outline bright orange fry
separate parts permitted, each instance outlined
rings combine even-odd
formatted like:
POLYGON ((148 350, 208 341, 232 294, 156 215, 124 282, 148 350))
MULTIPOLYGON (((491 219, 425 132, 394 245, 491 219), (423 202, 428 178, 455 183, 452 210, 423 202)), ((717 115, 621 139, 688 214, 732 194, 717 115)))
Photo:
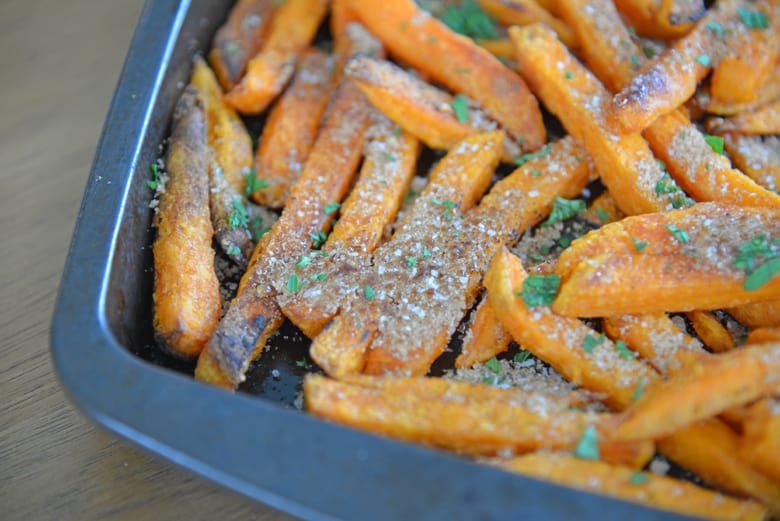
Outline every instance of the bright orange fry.
POLYGON ((726 309, 726 311, 734 317, 737 321, 750 328, 775 327, 780 327, 780 300, 774 300, 753 304, 744 305, 739 307, 726 309))
POLYGON ((515 68, 512 64, 515 56, 515 48, 513 43, 509 39, 503 38, 498 39, 488 40, 475 40, 479 45, 504 62, 504 64, 511 68, 515 68))
POLYGON ((262 46, 271 19, 275 3, 271 0, 239 0, 231 10, 227 20, 217 31, 212 42, 212 49, 207 57, 215 73, 223 90, 230 90, 239 80, 243 74, 247 63, 262 46))
POLYGON ((265 42, 261 50, 247 64, 246 73, 239 83, 225 94, 225 101, 243 114, 257 114, 263 111, 282 90, 292 76, 299 54, 310 45, 327 11, 329 0, 286 0, 276 8, 265 42))
POLYGON ((666 0, 655 2, 644 0, 615 0, 615 5, 639 34, 646 37, 660 39, 675 39, 683 36, 691 30, 694 24, 705 12, 704 3, 700 0, 666 0))
POLYGON ((614 438, 625 440, 656 439, 672 433, 688 425, 735 407, 747 404, 759 399, 780 393, 780 343, 751 345, 715 356, 703 358, 687 367, 685 373, 679 373, 669 380, 655 385, 623 413, 622 421, 615 427, 614 438))
POLYGON ((728 118, 713 118, 707 121, 707 127, 710 132, 717 134, 722 134, 730 132, 742 134, 758 134, 763 135, 780 134, 780 99, 760 107, 753 111, 738 114, 728 118))
POLYGON ((676 188, 673 181, 663 178, 663 173, 643 138, 638 134, 618 136, 606 132, 604 120, 609 93, 595 77, 572 56, 548 28, 538 24, 521 27, 513 27, 508 31, 518 47, 518 59, 521 73, 534 91, 544 103, 561 121, 569 133, 583 141, 585 148, 593 159, 604 183, 615 198, 621 210, 628 214, 635 214, 672 209, 675 193, 660 193, 654 188, 660 181, 676 188))
POLYGON ((609 191, 605 191, 592 201, 587 211, 580 215, 598 225, 602 225, 617 221, 626 216, 623 213, 618 207, 616 201, 609 191))
POLYGON ((196 58, 190 83, 196 87, 204 102, 208 118, 208 144, 211 151, 209 165, 209 179, 210 213, 216 241, 227 256, 240 266, 245 267, 254 247, 248 226, 239 217, 245 209, 243 205, 243 195, 246 181, 245 177, 249 174, 252 161, 252 150, 251 139, 238 115, 222 101, 222 92, 216 78, 203 59, 196 58))
POLYGON ((221 307, 219 285, 213 266, 214 254, 211 244, 213 231, 209 215, 208 161, 206 119, 203 101, 194 86, 188 86, 176 104, 166 160, 168 179, 155 216, 157 236, 153 246, 154 266, 154 332, 165 347, 173 353, 185 357, 197 356, 217 325, 221 307))
MULTIPOLYGON (((740 172, 732 168, 727 158, 713 150, 697 127, 679 111, 674 111, 655 120, 643 133, 656 157, 661 160, 671 175, 685 192, 698 201, 719 201, 747 205, 780 205, 780 196, 757 185, 740 172)), ((561 0, 561 7, 565 19, 569 21, 583 42, 582 51, 594 72, 613 92, 625 86, 645 61, 643 51, 632 41, 630 33, 610 0, 561 0)), ((686 206, 688 199, 675 186, 662 179, 656 182, 655 190, 670 197, 674 207, 686 206)))
POLYGON ((754 110, 761 106, 780 98, 780 60, 775 62, 774 66, 768 73, 763 83, 754 92, 754 96, 750 101, 734 103, 729 103, 713 98, 709 88, 705 87, 700 87, 694 99, 694 104, 709 113, 724 116, 729 116, 754 110))
POLYGON ((749 344, 769 342, 780 342, 780 327, 763 327, 761 328, 757 328, 751 331, 746 339, 746 343, 749 344))
POLYGON ((483 299, 474 312, 474 317, 463 340, 461 351, 454 364, 455 368, 466 368, 486 361, 494 356, 507 350, 512 339, 511 335, 496 317, 495 313, 487 299, 483 299))
POLYGON ((706 356, 706 352, 703 348, 701 342, 678 328, 665 313, 639 315, 624 315, 604 318, 603 325, 605 333, 614 340, 623 340, 631 350, 636 351, 660 372, 662 376, 667 377, 682 370, 690 363, 702 356, 706 356))
POLYGON ((259 183, 261 187, 250 195, 254 201, 272 208, 281 208, 286 201, 290 188, 300 174, 313 144, 330 95, 334 88, 333 79, 334 60, 321 51, 311 49, 303 56, 291 85, 286 89, 279 101, 271 110, 262 131, 259 142, 255 162, 255 186, 259 183))
POLYGON ((546 133, 538 104, 521 78, 489 53, 469 39, 456 34, 445 25, 417 6, 413 0, 399 0, 392 2, 373 0, 347 0, 354 13, 386 46, 390 54, 429 74, 430 78, 456 93, 461 93, 474 100, 487 111, 491 118, 495 119, 514 141, 522 143, 524 150, 536 150, 545 143, 546 133))
POLYGON ((766 508, 756 502, 730 498, 688 482, 647 472, 637 472, 630 468, 611 465, 602 461, 583 460, 568 454, 538 452, 506 460, 495 460, 490 462, 506 470, 562 484, 583 490, 686 515, 726 521, 741 520, 762 520, 768 518, 766 508))
POLYGON ((749 408, 743 424, 743 434, 740 447, 740 455, 765 474, 780 483, 780 396, 767 400, 762 400, 749 408))
POLYGON ((737 9, 740 5, 740 0, 723 0, 716 3, 688 34, 675 42, 669 48, 634 77, 631 82, 613 97, 608 122, 610 128, 615 132, 621 134, 629 134, 644 130, 658 117, 674 110, 685 102, 694 92, 698 83, 710 72, 710 65, 716 66, 721 56, 727 53, 728 38, 709 28, 713 24, 724 29, 736 25, 737 9))
MULTIPOLYGON (((496 129, 497 124, 488 118, 484 112, 469 102, 464 105, 465 113, 457 117, 453 107, 453 96, 421 80, 388 61, 374 59, 366 56, 355 56, 348 61, 344 69, 345 76, 353 79, 376 108, 406 131, 414 135, 431 148, 438 149, 449 149, 468 136, 496 129)), ((521 149, 507 137, 505 144, 504 158, 510 160, 518 155, 521 149)))
POLYGON ((612 414, 586 412, 565 408, 560 397, 460 382, 447 382, 440 379, 423 377, 370 379, 338 381, 310 373, 304 380, 304 399, 307 410, 316 415, 355 427, 399 439, 441 447, 465 454, 490 456, 505 452, 520 453, 541 449, 573 450, 587 427, 592 425, 601 435, 600 452, 605 461, 619 462, 639 469, 652 457, 653 443, 613 444, 608 439, 609 425, 615 420, 612 414))
POLYGON ((686 315, 691 322, 697 335, 710 350, 716 353, 720 353, 729 351, 735 348, 735 343, 733 338, 728 330, 712 313, 704 311, 692 311, 686 315))
POLYGON ((525 25, 537 22, 545 23, 553 29, 561 40, 571 49, 575 49, 579 46, 576 36, 568 25, 559 19, 554 17, 534 0, 477 0, 481 7, 489 14, 505 25, 525 25))
POLYGON ((756 136, 742 136, 734 134, 725 134, 724 139, 724 147, 736 165, 749 177, 768 190, 776 192, 780 191, 780 136, 767 136, 763 138, 756 136))
POLYGON ((263 236, 240 283, 237 294, 200 357, 195 372, 196 378, 231 390, 242 381, 250 362, 262 353, 267 339, 281 326, 283 316, 275 300, 276 291, 271 283, 281 271, 286 273, 288 264, 295 263, 301 255, 310 250, 313 235, 329 228, 331 217, 322 210, 325 205, 334 201, 340 201, 349 187, 360 159, 364 133, 370 122, 370 107, 356 86, 346 81, 335 92, 330 113, 326 119, 299 178, 292 188, 287 206, 270 231, 263 236))

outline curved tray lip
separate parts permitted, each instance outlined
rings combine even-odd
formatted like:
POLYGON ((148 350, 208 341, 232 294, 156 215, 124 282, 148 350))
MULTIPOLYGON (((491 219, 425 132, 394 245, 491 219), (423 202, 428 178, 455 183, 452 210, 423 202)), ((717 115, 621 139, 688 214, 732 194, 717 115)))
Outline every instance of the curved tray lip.
POLYGON ((50 342, 56 373, 71 400, 94 422, 146 449, 223 486, 299 518, 312 521, 425 519, 434 520, 514 520, 522 518, 559 520, 690 519, 514 475, 442 452, 371 435, 328 422, 266 400, 228 393, 142 361, 125 350, 109 331, 105 317, 105 295, 121 214, 144 135, 183 22, 196 0, 148 0, 141 14, 107 116, 84 193, 53 313, 50 342))

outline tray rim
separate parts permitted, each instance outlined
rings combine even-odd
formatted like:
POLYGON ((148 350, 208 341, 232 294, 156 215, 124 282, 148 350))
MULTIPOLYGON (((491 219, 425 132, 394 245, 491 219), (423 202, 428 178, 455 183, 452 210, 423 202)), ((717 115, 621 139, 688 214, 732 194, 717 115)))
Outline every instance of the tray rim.
POLYGON ((70 400, 91 420, 134 444, 225 487, 291 515, 310 521, 422 519, 516 519, 521 516, 557 520, 609 519, 668 520, 690 518, 519 476, 468 461, 452 454, 379 437, 328 422, 264 399, 223 391, 149 363, 130 353, 111 333, 106 318, 106 294, 120 225, 135 167, 183 22, 199 0, 147 0, 136 26, 101 133, 75 225, 52 317, 50 342, 55 371, 70 400), (209 429, 193 429, 191 425, 209 425, 209 429), (128 103, 143 110, 127 110, 128 103))

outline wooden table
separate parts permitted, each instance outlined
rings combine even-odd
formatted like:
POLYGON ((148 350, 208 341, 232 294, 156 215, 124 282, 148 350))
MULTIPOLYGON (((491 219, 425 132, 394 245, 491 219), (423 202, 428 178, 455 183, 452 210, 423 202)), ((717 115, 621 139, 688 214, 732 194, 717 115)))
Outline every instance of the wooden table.
POLYGON ((139 450, 92 425, 69 403, 54 375, 49 355, 49 330, 52 308, 70 237, 98 137, 142 0, 105 1, 97 0, 5 0, 0 3, 0 143, 0 395, 0 518, 7 520, 158 520, 255 519, 277 521, 292 519, 218 487, 139 450))

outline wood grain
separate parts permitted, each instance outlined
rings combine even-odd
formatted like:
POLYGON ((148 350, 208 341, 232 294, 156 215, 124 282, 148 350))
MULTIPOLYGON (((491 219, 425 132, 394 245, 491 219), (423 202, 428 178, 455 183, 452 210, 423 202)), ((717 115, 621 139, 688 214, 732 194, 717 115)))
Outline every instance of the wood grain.
POLYGON ((3 520, 257 519, 267 521, 283 521, 291 518, 254 503, 143 452, 93 426, 75 410, 65 396, 53 372, 49 355, 49 328, 54 298, 97 139, 142 1, 105 2, 98 0, 3 0, 0 4, 0 136, 0 370, 0 515, 3 520))

